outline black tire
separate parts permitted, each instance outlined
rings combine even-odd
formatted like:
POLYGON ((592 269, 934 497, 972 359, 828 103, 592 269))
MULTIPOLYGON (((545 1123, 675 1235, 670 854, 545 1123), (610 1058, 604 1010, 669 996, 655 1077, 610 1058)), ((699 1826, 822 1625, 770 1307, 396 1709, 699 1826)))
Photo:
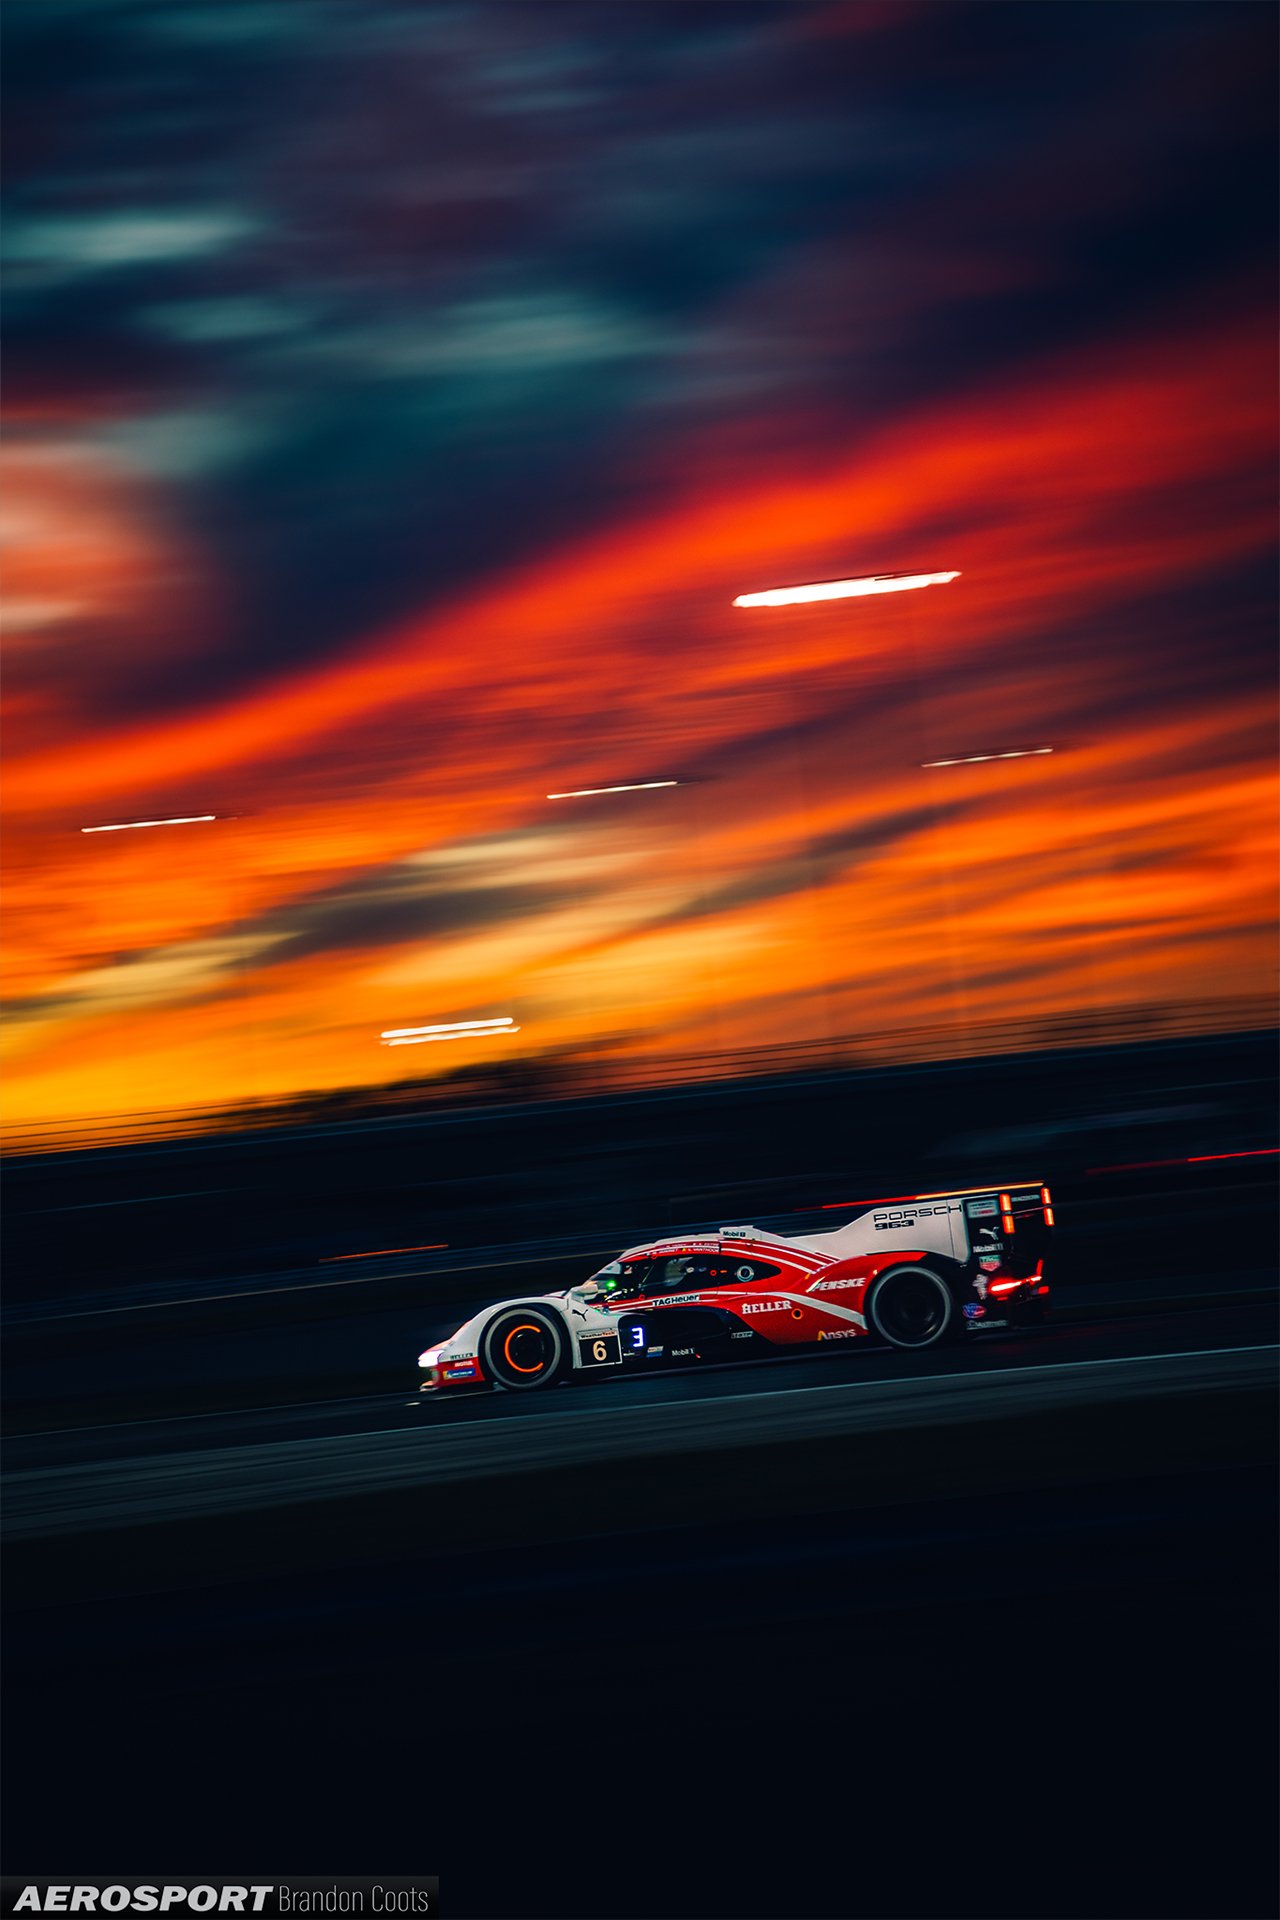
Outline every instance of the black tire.
POLYGON ((480 1343, 480 1354, 487 1378, 511 1391, 528 1391, 551 1385, 565 1376, 571 1364, 568 1331, 557 1313, 538 1307, 508 1308, 494 1317, 486 1328, 480 1343))
POLYGON ((918 1350, 941 1344, 955 1335, 961 1317, 952 1291, 943 1277, 924 1265, 912 1264, 890 1269, 878 1278, 869 1296, 867 1311, 873 1328, 887 1342, 899 1348, 918 1350))

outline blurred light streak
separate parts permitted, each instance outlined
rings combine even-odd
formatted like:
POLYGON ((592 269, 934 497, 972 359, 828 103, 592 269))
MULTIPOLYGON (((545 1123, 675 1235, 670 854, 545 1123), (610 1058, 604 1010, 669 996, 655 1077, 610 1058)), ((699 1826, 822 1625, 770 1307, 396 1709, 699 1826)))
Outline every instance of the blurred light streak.
POLYGON ((786 587, 736 596, 732 604, 739 607, 776 606, 858 597, 909 590, 950 582, 959 576, 959 570, 928 573, 872 576, 786 587))
POLYGON ((1181 1157, 1133 1163, 1122 1163, 1085 1169, 1089 1176, 1108 1172, 1140 1170, 1217 1162, 1241 1158, 1270 1156, 1280 1154, 1280 1147, 1270 1147, 1217 1154, 1181 1157))
MULTIPOLYGON (((382 1276, 372 1274, 319 1282, 303 1282, 281 1286, 223 1291, 217 1294, 184 1296, 181 1302, 183 1306, 241 1299, 253 1300, 278 1294, 353 1286, 379 1284, 382 1276)), ((93 1307, 59 1315, 58 1319, 101 1318, 110 1315, 147 1311, 171 1311, 174 1303, 170 1298, 108 1307, 93 1307)))
POLYGON ((184 816, 81 827, 80 832, 86 833, 112 832, 181 824, 192 824, 216 821, 220 816, 210 815, 184 816))
POLYGON ((1050 746, 1011 750, 989 753, 982 753, 937 760, 919 764, 927 768, 938 768, 986 761, 1052 754, 1056 750, 1050 746))
POLYGON ((487 1031, 493 1029, 511 1028, 514 1018, 510 1016, 499 1016, 481 1020, 431 1024, 405 1029, 384 1030, 379 1038, 389 1041, 424 1036, 487 1031))
POLYGON ((675 787, 681 783, 676 780, 664 780, 549 793, 545 796, 549 801, 573 797, 585 797, 606 794, 675 787))
POLYGON ((390 1047, 423 1044, 452 1039, 475 1039, 506 1036, 521 1031, 508 1015, 494 1020, 445 1024, 414 1029, 389 1030, 380 1036, 381 1043, 390 1047))
POLYGON ((419 1251, 446 1250, 449 1243, 426 1243, 422 1245, 384 1249, 368 1250, 336 1256, 325 1256, 320 1258, 319 1264, 326 1264, 349 1260, 383 1257, 419 1251))
POLYGON ((1194 1164, 1246 1157, 1256 1157, 1280 1153, 1280 1147, 1271 1147, 1263 1149, 1241 1150, 1227 1153, 1187 1157, 1187 1164, 1194 1164))

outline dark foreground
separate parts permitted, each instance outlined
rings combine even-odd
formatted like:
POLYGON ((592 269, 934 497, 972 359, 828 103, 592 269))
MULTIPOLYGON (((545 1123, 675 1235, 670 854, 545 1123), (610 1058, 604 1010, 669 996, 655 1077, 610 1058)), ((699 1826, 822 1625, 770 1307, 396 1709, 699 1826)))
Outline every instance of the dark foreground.
POLYGON ((587 1418, 580 1465, 296 1506, 26 1541, 9 1549, 8 1821, 17 1869, 123 1873, 440 1872, 446 1912, 459 1915, 1268 1915, 1274 1910, 1274 1390, 1254 1377, 1204 1390, 990 1413, 957 1426, 855 1432, 594 1465, 587 1418))
MULTIPOLYGON (((1269 1920, 1276 1904, 1275 1168, 1261 1148, 1273 1061, 1242 1048, 1090 1071, 1054 1098, 1109 1136, 1106 1175, 1093 1137, 1060 1146, 1060 1272, 1049 1329, 949 1353, 859 1352, 568 1389, 547 1399, 422 1404, 411 1355, 486 1297, 565 1284, 588 1264, 596 1222, 560 1212, 582 1242, 482 1244, 483 1207, 465 1246, 406 1211, 395 1225, 451 1247, 346 1266, 279 1236, 269 1209, 227 1214, 221 1244, 184 1230, 168 1202, 118 1194, 104 1165, 31 1168, 10 1244, 30 1248, 8 1306, 6 1871, 71 1878, 439 1873, 445 1916, 1013 1916, 1269 1920), (144 1260, 92 1225, 128 1219, 144 1260)), ((355 1246, 396 1245, 373 1194, 348 1198, 355 1246)), ((183 1161, 189 1187, 231 1185, 236 1145, 183 1161)), ((724 1163, 767 1144, 754 1116, 714 1136, 724 1163)), ((903 1174, 926 1185, 927 1141, 903 1174)))
POLYGON ((273 1872, 440 1871, 451 1914, 1262 1915, 1273 1912, 1274 1761, 1257 1709, 1275 1694, 1271 1476, 1238 1464, 1178 1474, 772 1521, 629 1533, 538 1551, 415 1555, 367 1574, 359 1567, 43 1610, 24 1635, 24 1670, 10 1681, 10 1828, 23 1836, 22 1871, 273 1872))

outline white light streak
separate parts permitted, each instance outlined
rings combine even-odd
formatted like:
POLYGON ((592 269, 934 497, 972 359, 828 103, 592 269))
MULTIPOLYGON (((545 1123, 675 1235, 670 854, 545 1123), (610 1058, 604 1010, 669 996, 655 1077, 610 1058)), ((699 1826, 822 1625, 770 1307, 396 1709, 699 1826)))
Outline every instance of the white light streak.
POLYGON ((177 817, 82 827, 80 831, 84 833, 111 832, 172 825, 211 822, 220 817, 212 815, 177 817))
POLYGON ((419 1044, 449 1039, 491 1037, 520 1031, 510 1015, 490 1019, 436 1024, 406 1029, 385 1030, 380 1036, 381 1043, 392 1046, 419 1044))
POLYGON ((607 794, 675 787, 679 785, 679 781, 672 779, 586 789, 571 790, 549 793, 545 796, 549 801, 573 797, 584 797, 607 794))
POLYGON ((989 753, 983 753, 937 760, 920 764, 927 768, 945 767, 982 762, 1052 754, 1055 750, 1051 745, 1029 749, 1020 749, 989 753))
POLYGON ((872 576, 787 587, 740 595, 734 599, 733 605, 741 607, 778 606, 906 591, 949 582, 959 577, 959 570, 926 573, 872 576))

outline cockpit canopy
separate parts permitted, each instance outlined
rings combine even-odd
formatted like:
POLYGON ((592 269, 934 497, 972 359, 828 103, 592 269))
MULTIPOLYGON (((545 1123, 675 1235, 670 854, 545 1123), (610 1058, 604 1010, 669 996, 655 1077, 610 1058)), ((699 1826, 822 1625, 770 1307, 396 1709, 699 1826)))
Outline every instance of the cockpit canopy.
POLYGON ((587 1283, 589 1287, 593 1284, 602 1291, 615 1297, 627 1297, 640 1291, 653 1261, 647 1259, 630 1261, 613 1261, 595 1273, 587 1283))
POLYGON ((613 1298, 628 1298, 642 1293, 655 1299, 676 1292, 690 1292, 741 1284, 778 1275, 779 1267, 729 1250, 616 1260, 599 1270, 588 1283, 613 1298))

